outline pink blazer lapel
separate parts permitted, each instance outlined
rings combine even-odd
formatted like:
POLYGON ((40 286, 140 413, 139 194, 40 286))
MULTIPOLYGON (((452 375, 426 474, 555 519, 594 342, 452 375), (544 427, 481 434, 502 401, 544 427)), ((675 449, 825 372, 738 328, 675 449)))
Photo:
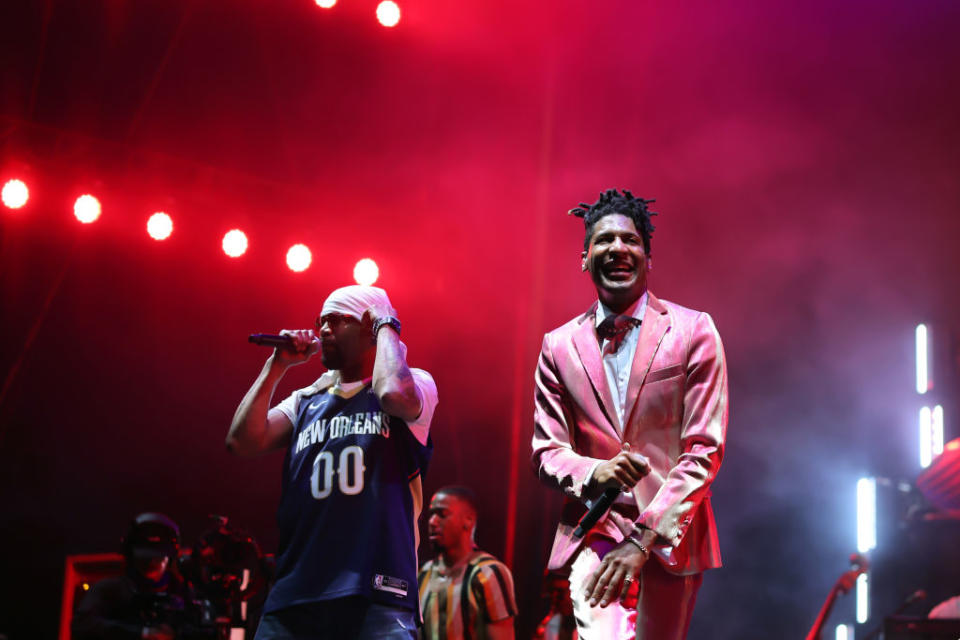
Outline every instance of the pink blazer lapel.
POLYGON ((648 299, 647 306, 641 326, 639 339, 632 363, 631 372, 628 385, 627 398, 624 415, 627 416, 627 424, 631 424, 636 407, 640 389, 652 363, 655 354, 670 324, 666 309, 654 295, 648 291, 648 299))
POLYGON ((622 435, 622 427, 619 423, 612 395, 608 385, 601 358, 599 343, 595 328, 595 318, 596 304, 594 304, 572 336, 573 342, 580 358, 581 363, 600 403, 602 409, 614 430, 618 435, 622 435))

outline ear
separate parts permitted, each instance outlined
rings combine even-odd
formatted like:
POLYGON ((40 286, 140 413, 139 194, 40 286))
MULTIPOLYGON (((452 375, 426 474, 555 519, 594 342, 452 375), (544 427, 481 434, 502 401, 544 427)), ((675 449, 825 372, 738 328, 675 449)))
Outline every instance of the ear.
POLYGON ((581 261, 582 259, 581 265, 582 271, 586 272, 587 270, 587 251, 583 251, 581 255, 581 261))

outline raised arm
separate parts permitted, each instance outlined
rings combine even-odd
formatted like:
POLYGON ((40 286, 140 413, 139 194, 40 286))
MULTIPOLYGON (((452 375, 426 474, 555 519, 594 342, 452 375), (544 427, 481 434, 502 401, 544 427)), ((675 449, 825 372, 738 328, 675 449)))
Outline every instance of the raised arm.
MULTIPOLYGON (((398 417, 408 422, 414 422, 421 414, 423 402, 406 360, 406 348, 400 341, 399 333, 389 324, 382 324, 375 337, 376 343, 376 353, 372 377, 372 388, 384 411, 389 415, 398 417)), ((378 318, 394 315, 393 309, 372 308, 366 312, 367 321, 374 327, 378 318)))
POLYGON ((248 457, 283 448, 288 445, 293 427, 286 415, 277 409, 269 409, 277 385, 289 367, 304 363, 319 349, 313 332, 309 330, 281 331, 294 339, 294 350, 276 349, 266 361, 260 373, 240 403, 234 415, 226 440, 226 446, 229 451, 239 456, 248 457))

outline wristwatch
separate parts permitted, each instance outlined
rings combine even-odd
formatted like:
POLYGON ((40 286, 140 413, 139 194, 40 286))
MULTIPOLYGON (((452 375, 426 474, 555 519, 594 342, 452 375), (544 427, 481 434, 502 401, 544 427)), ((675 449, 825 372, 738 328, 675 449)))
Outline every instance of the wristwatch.
POLYGON ((385 316, 377 319, 372 326, 372 330, 373 338, 376 339, 379 330, 385 326, 390 326, 399 335, 401 331, 401 323, 396 317, 390 316, 385 316))

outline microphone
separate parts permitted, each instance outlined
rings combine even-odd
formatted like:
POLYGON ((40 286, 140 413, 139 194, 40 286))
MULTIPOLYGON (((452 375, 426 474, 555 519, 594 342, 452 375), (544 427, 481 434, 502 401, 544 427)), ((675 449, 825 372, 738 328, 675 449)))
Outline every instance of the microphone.
POLYGON ((576 539, 582 538, 611 507, 621 492, 620 487, 610 487, 600 496, 587 513, 581 519, 573 534, 576 539))
POLYGON ((263 346, 281 348, 290 348, 293 344, 293 340, 290 336, 267 334, 251 334, 248 339, 249 342, 259 346, 263 346))

